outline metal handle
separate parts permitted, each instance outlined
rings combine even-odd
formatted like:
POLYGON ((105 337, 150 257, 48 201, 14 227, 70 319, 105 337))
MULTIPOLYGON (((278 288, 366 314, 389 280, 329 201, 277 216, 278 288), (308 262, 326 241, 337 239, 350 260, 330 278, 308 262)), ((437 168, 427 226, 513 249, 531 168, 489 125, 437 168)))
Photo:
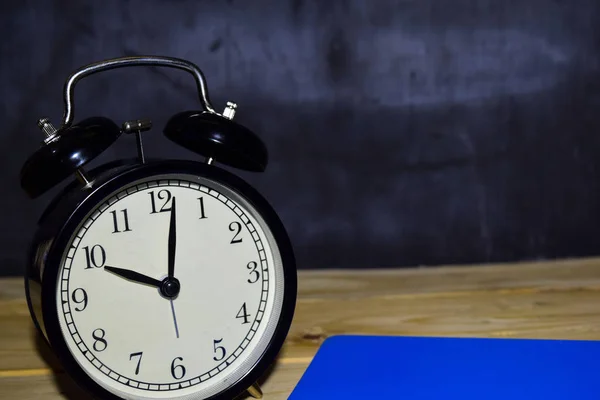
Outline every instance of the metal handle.
POLYGON ((69 77, 64 86, 64 107, 63 121, 60 129, 69 127, 72 123, 74 118, 73 105, 73 97, 75 84, 84 77, 100 72, 123 67, 134 66, 158 66, 174 68, 186 71, 193 75, 197 85, 200 102, 204 109, 212 113, 216 113, 210 102, 207 89, 206 80, 203 73, 198 66, 185 60, 177 58, 157 56, 133 56, 110 59, 87 65, 77 70, 69 77))

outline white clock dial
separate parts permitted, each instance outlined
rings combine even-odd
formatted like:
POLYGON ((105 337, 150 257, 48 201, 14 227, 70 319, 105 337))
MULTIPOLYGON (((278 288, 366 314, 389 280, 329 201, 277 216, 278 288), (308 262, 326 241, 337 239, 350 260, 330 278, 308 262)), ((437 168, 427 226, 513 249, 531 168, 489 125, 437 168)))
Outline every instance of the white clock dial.
POLYGON ((283 299, 283 273, 280 255, 272 234, 259 214, 241 197, 224 186, 205 179, 187 175, 168 175, 138 181, 108 197, 91 212, 74 234, 60 267, 57 301, 59 324, 68 347, 77 362, 97 383, 118 396, 131 399, 175 398, 200 399, 222 392, 247 373, 261 357, 274 333, 280 316, 283 299), (166 297, 156 284, 168 276, 170 234, 174 236, 174 277, 180 282, 180 291, 175 298, 166 297))

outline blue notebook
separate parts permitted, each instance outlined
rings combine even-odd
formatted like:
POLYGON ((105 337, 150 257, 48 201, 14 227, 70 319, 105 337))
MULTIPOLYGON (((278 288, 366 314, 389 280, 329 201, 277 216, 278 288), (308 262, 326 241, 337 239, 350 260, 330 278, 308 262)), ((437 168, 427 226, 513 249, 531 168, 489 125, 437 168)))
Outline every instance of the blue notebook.
POLYGON ((325 341, 288 400, 364 400, 395 399, 418 400, 444 400, 448 399, 467 400, 600 400, 600 342, 592 341, 541 340, 525 339, 488 339, 366 336, 334 336, 325 341))

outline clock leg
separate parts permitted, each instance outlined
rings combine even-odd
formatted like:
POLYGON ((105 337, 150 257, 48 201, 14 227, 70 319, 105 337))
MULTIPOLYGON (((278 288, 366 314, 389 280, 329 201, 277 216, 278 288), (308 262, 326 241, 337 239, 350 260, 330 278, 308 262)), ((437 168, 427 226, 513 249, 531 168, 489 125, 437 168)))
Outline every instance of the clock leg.
POLYGON ((255 383, 247 389, 247 391, 250 395, 251 396, 256 399, 262 399, 263 395, 262 391, 258 384, 256 383, 255 383))

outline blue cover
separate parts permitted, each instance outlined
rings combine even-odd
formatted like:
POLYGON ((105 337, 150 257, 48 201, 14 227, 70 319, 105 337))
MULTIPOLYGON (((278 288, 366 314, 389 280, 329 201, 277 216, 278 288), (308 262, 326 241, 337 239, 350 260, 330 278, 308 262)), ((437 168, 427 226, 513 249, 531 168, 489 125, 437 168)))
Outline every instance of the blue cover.
POLYGON ((600 342, 553 340, 402 337, 362 336, 334 336, 325 341, 289 399, 294 400, 352 400, 404 399, 411 400, 449 399, 472 400, 532 400, 536 399, 553 400, 600 400, 600 342))

